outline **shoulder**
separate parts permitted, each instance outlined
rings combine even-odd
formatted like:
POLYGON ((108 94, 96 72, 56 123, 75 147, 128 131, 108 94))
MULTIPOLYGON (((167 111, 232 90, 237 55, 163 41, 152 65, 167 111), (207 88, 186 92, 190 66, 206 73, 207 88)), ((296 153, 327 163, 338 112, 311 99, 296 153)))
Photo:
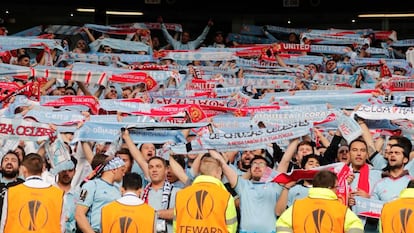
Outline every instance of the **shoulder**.
POLYGON ((96 179, 92 179, 94 180, 90 180, 85 183, 82 187, 81 189, 91 190, 95 190, 97 186, 97 182, 96 179))

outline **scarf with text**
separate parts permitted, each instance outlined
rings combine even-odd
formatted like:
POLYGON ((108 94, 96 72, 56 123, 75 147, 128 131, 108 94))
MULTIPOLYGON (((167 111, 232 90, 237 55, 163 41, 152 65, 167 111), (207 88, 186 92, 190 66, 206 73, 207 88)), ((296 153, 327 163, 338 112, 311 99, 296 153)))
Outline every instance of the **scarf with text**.
POLYGON ((48 124, 29 121, 21 119, 16 119, 6 118, 0 117, 0 137, 15 140, 39 141, 45 140, 49 140, 53 141, 56 137, 56 132, 50 128, 48 124))

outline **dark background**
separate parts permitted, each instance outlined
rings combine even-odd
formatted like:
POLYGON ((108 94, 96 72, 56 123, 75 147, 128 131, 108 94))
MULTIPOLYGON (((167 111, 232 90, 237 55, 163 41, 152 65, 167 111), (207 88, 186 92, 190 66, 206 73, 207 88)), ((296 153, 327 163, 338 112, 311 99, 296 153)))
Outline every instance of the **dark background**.
POLYGON ((2 0, 0 16, 4 21, 2 25, 7 27, 9 35, 37 25, 57 24, 74 25, 82 25, 86 23, 109 24, 139 22, 156 22, 157 16, 162 16, 166 23, 181 23, 184 29, 192 31, 194 36, 200 34, 210 17, 216 22, 212 30, 220 30, 226 32, 238 32, 242 24, 269 25, 297 28, 325 29, 329 28, 356 29, 370 28, 376 30, 397 30, 398 39, 405 39, 414 38, 414 18, 368 19, 360 19, 356 16, 361 13, 409 13, 414 12, 414 7, 409 6, 411 1, 403 0, 349 0, 345 1, 327 0, 292 0, 298 3, 298 7, 286 7, 283 3, 289 0, 258 0, 252 1, 248 0, 238 1, 211 0, 197 1, 169 0, 160 0, 161 4, 146 4, 144 0, 34 0, 2 0), (119 10, 142 11, 145 16, 106 16, 102 14, 106 10, 119 10), (81 13, 74 11, 78 7, 98 9, 96 13, 81 13), (292 24, 287 24, 289 19, 292 24), (5 13, 7 9, 10 13, 5 13), (356 22, 352 23, 353 18, 356 22))

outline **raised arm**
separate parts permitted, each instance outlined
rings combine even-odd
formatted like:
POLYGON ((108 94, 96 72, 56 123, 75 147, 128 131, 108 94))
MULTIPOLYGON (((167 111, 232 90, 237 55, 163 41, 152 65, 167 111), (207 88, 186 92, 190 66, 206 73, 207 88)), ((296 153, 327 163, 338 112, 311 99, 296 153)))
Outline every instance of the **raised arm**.
POLYGON ((287 172, 289 165, 290 162, 292 158, 296 151, 297 147, 299 143, 299 138, 294 138, 289 144, 279 164, 277 168, 277 171, 282 173, 287 172))
MULTIPOLYGON (((171 168, 173 173, 176 175, 179 180, 185 184, 188 182, 189 178, 186 173, 183 167, 175 160, 174 156, 170 154, 169 158, 169 162, 170 168, 171 168)), ((178 156, 180 156, 179 154, 178 156)))
POLYGON ((81 143, 84 154, 85 157, 89 164, 93 163, 92 162, 93 156, 94 158, 94 154, 92 150, 92 147, 90 143, 91 142, 83 141, 81 143))
POLYGON ((122 138, 123 138, 131 154, 134 159, 138 164, 144 173, 145 177, 147 178, 149 177, 148 164, 144 157, 132 140, 129 133, 128 129, 125 129, 122 134, 122 138))
POLYGON ((236 186, 238 177, 237 173, 228 165, 226 161, 220 153, 215 150, 208 150, 209 154, 213 157, 220 161, 223 171, 224 174, 227 178, 231 187, 232 188, 234 188, 236 186))

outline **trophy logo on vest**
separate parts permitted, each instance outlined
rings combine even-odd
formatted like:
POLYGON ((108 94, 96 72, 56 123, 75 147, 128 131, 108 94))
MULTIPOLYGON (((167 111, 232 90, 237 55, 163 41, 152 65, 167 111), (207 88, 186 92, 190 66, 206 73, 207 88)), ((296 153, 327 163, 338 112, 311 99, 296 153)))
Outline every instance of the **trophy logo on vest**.
POLYGON ((304 226, 306 226, 303 232, 310 233, 334 232, 333 231, 333 225, 334 223, 332 218, 325 210, 321 209, 317 209, 313 211, 305 218, 305 222, 304 226))
POLYGON ((138 227, 135 221, 130 217, 126 216, 122 216, 117 220, 112 223, 110 232, 130 233, 138 233, 138 227))
POLYGON ((28 230, 29 231, 37 231, 44 228, 46 225, 48 218, 48 212, 45 206, 38 200, 33 200, 28 202, 22 206, 19 212, 19 221, 22 227, 23 228, 28 230))
POLYGON ((408 232, 408 224, 412 221, 414 221, 409 219, 413 216, 413 210, 408 208, 403 208, 402 210, 401 208, 398 215, 394 215, 392 219, 392 226, 393 232, 399 232, 397 233, 404 232, 408 232))
POLYGON ((193 218, 197 220, 202 220, 207 219, 212 212, 214 208, 214 200, 212 196, 210 195, 208 191, 204 190, 198 190, 187 202, 187 211, 189 215, 193 218))

